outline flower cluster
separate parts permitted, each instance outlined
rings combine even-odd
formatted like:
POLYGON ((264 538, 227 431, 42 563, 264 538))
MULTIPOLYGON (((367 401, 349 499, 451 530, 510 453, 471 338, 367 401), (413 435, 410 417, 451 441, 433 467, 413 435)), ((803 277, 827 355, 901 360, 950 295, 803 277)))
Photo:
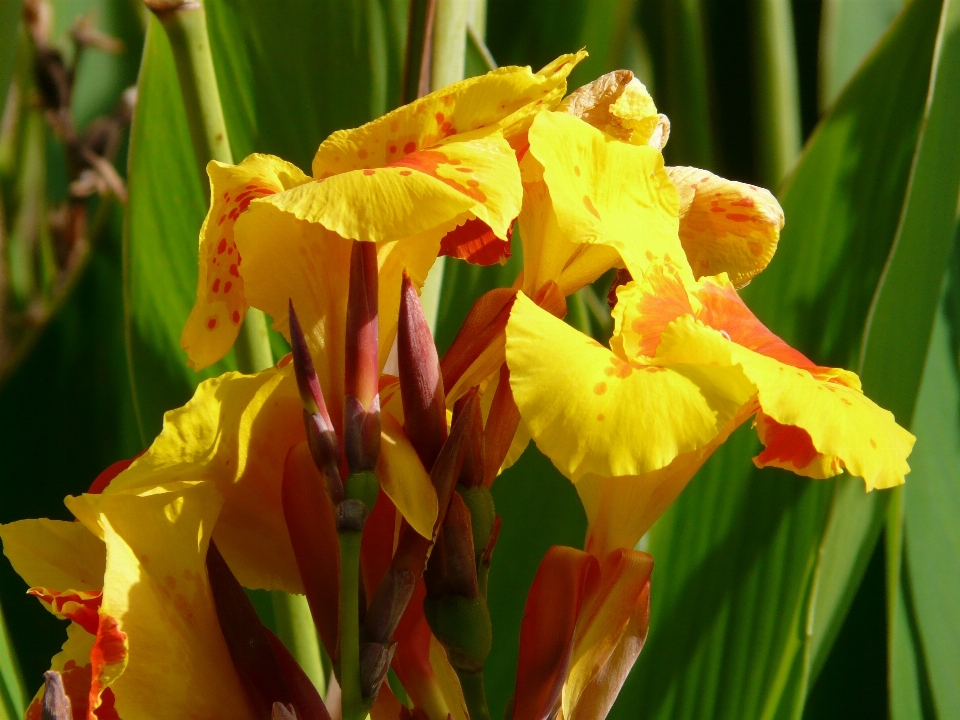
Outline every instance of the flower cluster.
POLYGON ((87 493, 65 500, 79 523, 27 519, 0 528, 5 553, 39 599, 57 616, 70 621, 67 641, 27 713, 28 718, 275 718, 373 720, 488 718, 482 672, 492 639, 486 584, 500 526, 489 487, 532 440, 575 485, 590 521, 585 548, 552 547, 541 562, 524 611, 511 718, 582 720, 605 717, 647 637, 652 557, 633 548, 714 450, 751 417, 764 448, 753 462, 821 479, 846 471, 864 478, 868 490, 902 483, 913 438, 863 395, 852 372, 817 366, 761 325, 736 292, 772 260, 784 217, 771 193, 693 168, 665 168, 661 152, 671 129, 643 86, 627 71, 611 73, 565 97, 566 78, 583 53, 561 57, 540 71, 507 67, 435 92, 357 129, 335 132, 318 148, 310 177, 280 158, 254 154, 235 166, 210 163, 211 207, 200 233, 198 296, 183 333, 182 345, 193 367, 207 367, 230 350, 249 306, 266 311, 293 349, 276 366, 254 375, 232 373, 201 383, 190 403, 166 415, 162 432, 140 457, 108 467, 87 493), (506 260, 516 220, 525 264, 512 287, 492 290, 477 301, 449 350, 439 358, 417 293, 440 255, 483 264, 506 260), (259 620, 243 587, 305 594, 338 688, 323 700, 288 651, 259 620), (567 297, 612 270, 614 333, 607 348, 563 322, 567 297), (391 667, 404 691, 403 703, 385 681, 391 667), (396 373, 384 372, 394 352, 396 373))

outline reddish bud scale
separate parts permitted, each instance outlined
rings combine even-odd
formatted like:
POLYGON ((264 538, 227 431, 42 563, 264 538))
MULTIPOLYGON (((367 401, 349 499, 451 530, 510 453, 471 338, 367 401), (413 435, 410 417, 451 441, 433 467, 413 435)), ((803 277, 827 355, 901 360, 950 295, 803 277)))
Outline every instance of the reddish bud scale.
POLYGON ((509 379, 510 375, 508 365, 504 362, 500 370, 498 383, 484 429, 484 485, 489 488, 493 483, 510 449, 520 423, 520 414, 512 395, 509 379))
POLYGON ((378 278, 377 249, 375 243, 356 241, 352 246, 346 325, 345 362, 345 395, 354 396, 367 411, 371 411, 371 406, 378 393, 379 373, 378 316, 378 278))
POLYGON ((333 426, 322 393, 320 385, 303 331, 293 307, 292 300, 288 302, 289 312, 289 322, 291 345, 298 388, 305 411, 310 415, 319 413, 326 427, 333 431, 333 426))
MULTIPOLYGON (((268 639, 276 657, 279 666, 291 690, 296 720, 330 720, 330 716, 316 688, 287 648, 271 631, 265 630, 268 639)), ((274 708, 279 704, 275 703, 274 708)))
POLYGON ((327 652, 336 661, 339 657, 339 591, 338 582, 340 570, 339 548, 333 504, 303 444, 299 444, 290 450, 285 461, 281 496, 285 519, 295 557, 311 612, 327 652))
POLYGON ((433 551, 424 574, 428 597, 439 597, 452 594, 473 598, 479 594, 470 510, 458 493, 453 493, 433 551))
POLYGON ((270 718, 274 703, 292 704, 293 697, 267 636, 267 630, 263 627, 249 598, 219 552, 215 544, 211 540, 207 555, 207 569, 216 611, 225 642, 237 673, 258 716, 270 718))
POLYGON ((404 415, 404 430, 427 470, 431 469, 447 436, 444 388, 436 348, 416 290, 408 275, 404 273, 402 282, 398 331, 398 356, 399 378, 404 415))

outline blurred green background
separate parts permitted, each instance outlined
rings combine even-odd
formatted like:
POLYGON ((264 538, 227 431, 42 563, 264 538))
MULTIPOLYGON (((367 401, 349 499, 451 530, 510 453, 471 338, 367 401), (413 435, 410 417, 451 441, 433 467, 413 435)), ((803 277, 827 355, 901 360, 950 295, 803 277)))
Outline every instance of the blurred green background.
MULTIPOLYGON (((960 1, 948 0, 458 0, 467 4, 472 29, 498 64, 541 65, 584 46, 591 55, 571 76, 571 89, 617 67, 634 70, 672 121, 667 164, 694 165, 775 191, 788 218, 775 259, 743 293, 749 305, 772 329, 819 363, 860 371, 866 393, 919 436, 905 488, 867 496, 856 478, 813 482, 750 463, 759 445, 746 427, 715 455, 642 543, 654 556, 651 636, 610 717, 619 718, 960 718, 960 273, 955 247, 960 166, 960 1)), ((140 451, 159 429, 163 411, 185 403, 198 381, 236 365, 232 356, 200 375, 186 368, 178 337, 195 295, 197 233, 206 207, 168 41, 137 0, 51 0, 48 26, 32 2, 0 1, 0 251, 0 523, 27 517, 69 518, 62 496, 83 492, 104 466, 140 451), (128 194, 86 192, 76 155, 79 147, 103 148, 128 194), (123 112, 122 93, 138 85, 132 125, 123 112), (51 87, 52 68, 63 67, 69 76, 51 87), (89 36, 93 27, 123 45, 89 36), (77 136, 64 143, 64 122, 77 136)), ((332 130, 359 125, 400 103, 410 0, 206 0, 210 37, 234 159, 254 151, 278 154, 307 170, 317 145, 332 130)), ((586 521, 572 486, 533 447, 493 488, 503 526, 489 583, 496 642, 485 673, 492 711, 500 715, 512 690, 523 601, 541 556, 551 544, 582 544, 586 521)), ((6 561, 0 561, 0 599, 7 633, 0 631, 0 718, 18 716, 64 638, 63 627, 32 599, 6 561)), ((436 335, 443 350, 476 297, 493 286, 510 283, 522 262, 518 251, 507 266, 483 269, 447 262, 436 335)), ((601 337, 608 321, 597 308, 607 289, 598 285, 574 298, 571 321, 601 337)), ((478 44, 469 41, 464 69, 468 76, 485 70, 478 44)))

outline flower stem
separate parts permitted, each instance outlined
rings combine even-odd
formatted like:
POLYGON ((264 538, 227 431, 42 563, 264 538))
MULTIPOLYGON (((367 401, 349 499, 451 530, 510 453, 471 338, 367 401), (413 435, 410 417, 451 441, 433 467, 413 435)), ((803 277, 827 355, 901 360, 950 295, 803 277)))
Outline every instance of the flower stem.
MULTIPOLYGON (((156 0, 145 0, 166 31, 172 50, 191 135, 195 158, 206 200, 209 201, 210 190, 206 175, 206 166, 210 160, 232 164, 233 159, 210 46, 204 6, 194 0, 186 0, 175 6, 156 0)), ((238 370, 248 374, 272 367, 273 361, 265 317, 261 310, 249 308, 235 346, 238 370)))
POLYGON ((802 139, 800 119, 796 50, 790 4, 787 0, 754 0, 754 47, 755 73, 761 180, 767 187, 776 188, 790 171, 799 155, 802 139))
POLYGON ((297 595, 274 591, 271 596, 276 624, 276 634, 297 660, 301 668, 322 696, 326 693, 326 674, 323 666, 318 635, 306 597, 302 595, 297 595))
POLYGON ((460 681, 470 720, 490 720, 491 716, 485 695, 482 671, 478 672, 473 672, 457 669, 457 674, 460 681))
POLYGON ((360 683, 359 626, 359 563, 362 532, 351 530, 343 530, 338 533, 340 553, 340 684, 342 695, 342 720, 363 720, 367 713, 361 694, 360 683))

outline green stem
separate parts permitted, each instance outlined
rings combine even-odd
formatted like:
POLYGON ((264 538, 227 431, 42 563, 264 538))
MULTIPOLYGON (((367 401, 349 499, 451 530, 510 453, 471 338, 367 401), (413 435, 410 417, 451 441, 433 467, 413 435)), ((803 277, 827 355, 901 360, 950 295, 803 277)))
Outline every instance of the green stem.
POLYGON ((490 720, 491 716, 485 695, 482 671, 475 673, 460 669, 456 669, 457 674, 460 681, 470 720, 490 720))
POLYGON ((357 531, 340 531, 339 536, 340 562, 339 612, 340 622, 340 684, 342 696, 342 720, 363 720, 367 713, 362 697, 360 686, 359 623, 359 571, 360 549, 362 533, 357 531))
POLYGON ((794 37, 790 0, 755 0, 754 52, 755 56, 757 112, 760 158, 761 181, 768 187, 775 189, 792 168, 801 149, 801 126, 795 38, 794 37))
POLYGON ((201 178, 205 178, 207 162, 211 159, 226 163, 233 163, 231 150, 208 37, 205 10, 201 3, 189 0, 171 9, 157 9, 148 2, 165 28, 173 53, 199 171, 201 178))
POLYGON ((326 676, 321 657, 319 638, 306 597, 275 591, 271 595, 276 625, 277 636, 297 659, 302 669, 322 696, 326 694, 326 676))
MULTIPOLYGON (((195 158, 206 200, 209 201, 210 190, 206 175, 206 166, 210 160, 232 164, 233 159, 208 36, 204 6, 194 0, 188 0, 172 8, 147 0, 147 4, 154 12, 164 27, 171 45, 191 135, 195 158)), ((235 345, 238 370, 249 374, 271 367, 273 360, 265 316, 259 309, 251 308, 247 313, 235 345)))

